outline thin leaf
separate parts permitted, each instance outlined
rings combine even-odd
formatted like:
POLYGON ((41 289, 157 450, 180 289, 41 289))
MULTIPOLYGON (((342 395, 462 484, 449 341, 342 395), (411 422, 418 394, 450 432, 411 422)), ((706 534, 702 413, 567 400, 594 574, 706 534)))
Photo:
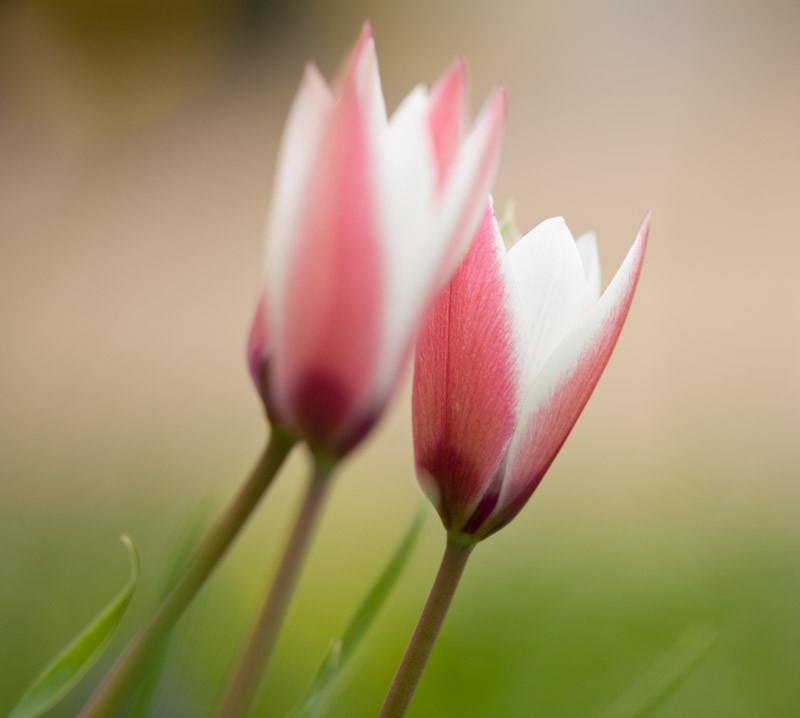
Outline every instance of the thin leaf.
POLYGON ((8 718, 34 718, 48 711, 75 686, 100 656, 117 628, 134 592, 139 576, 139 556, 136 547, 126 534, 121 539, 128 552, 131 566, 130 577, 127 584, 111 603, 58 655, 46 666, 25 693, 10 714, 8 718))
POLYGON ((621 694, 615 702, 602 714, 602 718, 644 718, 664 703, 677 687, 691 674, 714 645, 717 633, 713 627, 707 624, 699 624, 687 628, 677 641, 652 666, 621 694))
POLYGON ((410 556, 424 521, 424 512, 421 508, 415 517, 388 563, 359 606, 342 636, 334 641, 302 703, 291 714, 291 718, 313 718, 320 715, 334 688, 337 680, 341 675, 394 587, 410 556))
MULTIPOLYGON (((125 714, 127 718, 145 718, 148 714, 157 690, 166 662, 171 640, 175 631, 170 629, 153 657, 149 663, 139 689, 131 701, 129 710, 125 714)), ((158 603, 171 591, 191 558, 205 524, 205 510, 202 515, 198 514, 188 523, 174 549, 168 565, 166 576, 161 588, 158 603)))

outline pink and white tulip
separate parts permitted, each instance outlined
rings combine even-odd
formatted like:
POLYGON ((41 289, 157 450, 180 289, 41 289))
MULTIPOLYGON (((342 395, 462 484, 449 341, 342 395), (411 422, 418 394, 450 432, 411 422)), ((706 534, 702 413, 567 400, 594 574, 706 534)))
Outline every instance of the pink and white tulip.
POLYGON ((265 286, 254 321, 248 350, 250 369, 271 419, 324 455, 341 456, 357 444, 381 414, 412 351, 415 335, 429 306, 461 260, 475 232, 498 163, 505 110, 504 91, 493 92, 471 129, 466 116, 467 75, 463 63, 456 63, 431 92, 419 86, 408 95, 390 119, 386 116, 371 28, 365 26, 338 85, 331 90, 314 65, 308 66, 287 122, 280 149, 273 203, 269 220, 265 286))
POLYGON ((520 511, 540 482, 583 410, 611 355, 627 315, 642 266, 648 236, 648 217, 617 273, 601 296, 598 254, 594 235, 585 235, 575 241, 562 218, 549 219, 537 226, 507 251, 490 207, 485 213, 472 246, 447 288, 440 294, 421 333, 416 350, 413 401, 414 446, 419 477, 449 532, 482 539, 505 525, 520 511))

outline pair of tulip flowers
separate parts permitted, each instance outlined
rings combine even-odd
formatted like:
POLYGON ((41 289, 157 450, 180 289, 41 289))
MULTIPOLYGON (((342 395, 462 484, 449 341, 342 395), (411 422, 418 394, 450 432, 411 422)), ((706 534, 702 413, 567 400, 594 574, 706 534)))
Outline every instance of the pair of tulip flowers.
POLYGON ((211 574, 260 499, 295 441, 304 441, 315 458, 315 470, 271 590, 217 715, 221 718, 241 718, 247 714, 287 609, 334 466, 366 437, 392 399, 409 359, 414 355, 413 429, 417 474, 447 529, 447 548, 431 594, 381 710, 380 718, 400 718, 409 704, 473 546, 512 520, 535 490, 585 406, 613 350, 632 301, 647 242, 647 219, 614 278, 602 294, 597 249, 592 234, 574 240, 563 219, 547 220, 506 249, 489 197, 499 159, 505 114, 504 90, 493 91, 473 125, 467 121, 467 69, 458 61, 431 90, 413 89, 389 120, 385 111, 371 27, 365 26, 336 89, 329 88, 314 66, 308 65, 282 138, 269 225, 265 281, 247 347, 250 369, 273 430, 271 441, 251 477, 200 545, 182 577, 110 671, 81 714, 82 718, 111 718, 124 705, 160 642, 211 574))
POLYGON ((529 499, 574 425, 600 377, 622 329, 640 272, 647 240, 647 220, 609 286, 602 292, 597 248, 593 234, 574 239, 562 218, 548 219, 506 249, 489 195, 499 159, 505 114, 505 91, 494 90, 471 128, 466 114, 467 78, 464 62, 456 62, 430 92, 417 86, 387 120, 371 29, 364 27, 336 91, 329 87, 312 64, 306 70, 283 136, 268 231, 266 279, 249 340, 249 368, 272 423, 307 443, 318 460, 336 461, 354 448, 377 422, 391 398, 413 352, 413 436, 418 477, 449 533, 477 542, 509 523, 529 499))

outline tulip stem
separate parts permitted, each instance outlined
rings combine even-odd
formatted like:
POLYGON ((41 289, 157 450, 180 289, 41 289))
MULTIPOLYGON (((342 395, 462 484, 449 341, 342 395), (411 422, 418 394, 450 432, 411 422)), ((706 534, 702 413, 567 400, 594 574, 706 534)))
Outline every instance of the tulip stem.
POLYGON ((127 699, 137 686, 152 656, 168 633, 206 581, 228 549, 270 485, 294 444, 294 440, 279 430, 273 430, 272 435, 255 466, 237 494, 205 536, 178 582, 162 602, 151 619, 131 641, 82 710, 79 718, 111 718, 118 714, 127 699))
POLYGON ((250 709, 260 682, 275 646, 285 614, 293 594, 328 491, 332 465, 316 462, 283 556, 260 614, 246 647, 234 672, 217 714, 221 718, 244 718, 250 709))
POLYGON ((405 714, 424 670, 461 578, 467 561, 475 544, 456 536, 448 536, 446 547, 437 575, 415 630, 381 708, 378 718, 402 718, 405 714))

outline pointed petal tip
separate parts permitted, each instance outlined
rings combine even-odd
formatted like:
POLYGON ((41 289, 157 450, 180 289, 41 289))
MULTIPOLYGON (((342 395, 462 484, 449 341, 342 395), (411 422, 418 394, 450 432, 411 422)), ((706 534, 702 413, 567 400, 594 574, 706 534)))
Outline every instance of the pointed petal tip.
POLYGON ((647 213, 637 234, 636 241, 635 243, 641 246, 641 253, 643 254, 648 243, 651 219, 652 217, 652 208, 647 213))
POLYGON ((327 108, 331 106, 333 102, 333 92, 331 88, 316 63, 310 61, 305 63, 298 94, 303 96, 317 109, 327 108))
POLYGON ((504 86, 498 86, 494 88, 484 104, 477 121, 476 126, 488 126, 489 135, 494 138, 494 143, 499 143, 502 135, 506 114, 506 94, 504 86))
POLYGON ((457 58, 441 76, 432 89, 429 102, 428 119, 435 152, 437 171, 437 181, 441 189, 444 183, 453 161, 457 154, 468 122, 468 91, 466 63, 457 58))
POLYGON ((465 86, 468 84, 469 74, 469 69, 466 60, 463 56, 457 56, 448 68, 443 77, 442 82, 449 81, 456 81, 461 85, 465 86))
POLYGON ((365 101, 369 104, 375 103, 380 107, 379 113, 385 113, 378 72, 378 61, 371 22, 365 22, 357 40, 351 52, 343 73, 337 83, 337 94, 346 95, 349 87, 359 102, 365 101))
POLYGON ((366 56, 375 55, 374 31, 371 21, 367 20, 363 25, 357 40, 353 48, 349 65, 351 70, 361 65, 364 61, 366 56))
POLYGON ((653 209, 649 209, 647 212, 643 222, 640 229, 640 234, 644 235, 646 239, 649 234, 650 225, 653 213, 653 209))
POLYGON ((371 21, 367 19, 364 23, 354 48, 354 57, 358 63, 365 52, 375 54, 375 41, 374 28, 371 21))
POLYGON ((431 91, 432 107, 440 103, 446 98, 453 98, 463 116, 466 117, 467 109, 468 69, 465 59, 459 57, 449 66, 436 83, 431 91))
POLYGON ((500 85, 493 89, 484 106, 481 116, 491 127, 491 132, 499 137, 502 133, 505 122, 507 111, 507 94, 504 86, 500 85))
POLYGON ((568 234, 571 239, 573 236, 564 216, 558 215, 545 219, 533 229, 550 230, 568 234))
POLYGON ((504 85, 499 85, 492 91, 492 100, 497 110, 501 113, 504 119, 507 109, 507 91, 504 85))
POLYGON ((309 85, 319 89, 323 89, 326 93, 330 94, 330 88, 326 80, 315 61, 307 61, 304 66, 302 80, 302 84, 309 85))
POLYGON ((367 40, 374 40, 375 35, 374 30, 374 24, 370 19, 366 19, 363 24, 360 35, 359 42, 367 40))

